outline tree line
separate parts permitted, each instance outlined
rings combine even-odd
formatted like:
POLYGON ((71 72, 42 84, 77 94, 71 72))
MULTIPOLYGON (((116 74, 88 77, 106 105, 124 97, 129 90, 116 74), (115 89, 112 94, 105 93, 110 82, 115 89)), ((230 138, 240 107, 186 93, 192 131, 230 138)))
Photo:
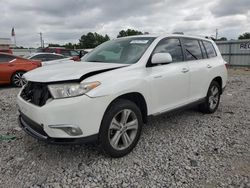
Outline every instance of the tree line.
MULTIPOLYGON (((95 32, 94 33, 90 32, 89 33, 82 35, 77 44, 67 43, 65 45, 53 44, 49 44, 49 47, 57 47, 61 46, 70 49, 85 49, 94 48, 99 45, 106 41, 110 40, 110 38, 107 34, 103 35, 99 34, 95 32)), ((144 32, 132 29, 128 29, 126 30, 122 30, 118 33, 117 38, 128 36, 138 35, 149 34, 148 32, 144 32)), ((250 32, 245 32, 238 37, 239 40, 246 39, 250 39, 250 32)), ((222 37, 218 39, 212 38, 212 40, 217 41, 227 41, 227 38, 223 37, 222 37)))

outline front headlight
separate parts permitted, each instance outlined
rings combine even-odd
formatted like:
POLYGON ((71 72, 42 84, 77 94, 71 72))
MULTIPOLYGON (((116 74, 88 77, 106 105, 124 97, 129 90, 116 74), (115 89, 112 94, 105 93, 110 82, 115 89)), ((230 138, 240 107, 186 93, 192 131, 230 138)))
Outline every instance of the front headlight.
POLYGON ((101 84, 100 82, 96 81, 94 82, 89 82, 73 83, 69 83, 57 84, 49 85, 48 87, 51 94, 55 99, 62 98, 73 97, 82 95, 95 88, 101 84))

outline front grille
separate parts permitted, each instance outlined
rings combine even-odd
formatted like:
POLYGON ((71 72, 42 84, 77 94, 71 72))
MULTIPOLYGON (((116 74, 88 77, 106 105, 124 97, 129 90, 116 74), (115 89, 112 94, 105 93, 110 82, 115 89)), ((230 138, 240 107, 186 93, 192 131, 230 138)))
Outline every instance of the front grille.
POLYGON ((25 100, 29 102, 38 106, 42 106, 45 105, 47 100, 52 97, 49 91, 46 83, 30 82, 28 82, 26 86, 24 88, 21 93, 21 97, 25 100))

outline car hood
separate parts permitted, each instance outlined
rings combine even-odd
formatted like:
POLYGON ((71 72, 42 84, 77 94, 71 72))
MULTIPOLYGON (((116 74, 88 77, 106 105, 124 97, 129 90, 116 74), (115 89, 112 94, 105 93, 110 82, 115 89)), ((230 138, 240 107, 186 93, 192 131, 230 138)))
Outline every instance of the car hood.
POLYGON ((35 69, 25 74, 24 73, 24 78, 29 81, 38 82, 45 82, 43 83, 50 82, 64 81, 73 80, 77 80, 86 75, 90 72, 90 75, 94 75, 95 72, 102 71, 100 72, 107 70, 107 71, 111 69, 116 68, 127 66, 127 64, 104 63, 85 62, 77 62, 73 63, 66 63, 47 66, 35 69))

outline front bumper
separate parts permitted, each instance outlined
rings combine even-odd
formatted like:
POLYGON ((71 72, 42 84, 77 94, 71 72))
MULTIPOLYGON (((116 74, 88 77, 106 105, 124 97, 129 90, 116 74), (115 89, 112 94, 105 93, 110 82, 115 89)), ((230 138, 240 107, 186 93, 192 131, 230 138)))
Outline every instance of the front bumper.
POLYGON ((18 120, 19 126, 29 135, 38 140, 43 141, 48 143, 59 144, 81 144, 86 143, 93 142, 97 141, 98 137, 98 134, 93 135, 81 138, 53 138, 49 137, 45 131, 43 129, 43 125, 40 125, 36 123, 20 112, 20 114, 18 120))
POLYGON ((25 127, 25 131, 31 133, 35 137, 44 140, 52 138, 57 139, 57 138, 64 139, 72 139, 83 138, 98 134, 103 116, 109 103, 111 102, 109 97, 105 97, 91 98, 85 95, 77 97, 53 100, 42 106, 37 106, 23 99, 19 93, 17 101, 21 115, 19 119, 21 126, 25 127), (69 134, 63 130, 51 127, 55 126, 66 125, 73 125, 80 128, 82 132, 82 135, 73 136, 69 134), (32 125, 39 125, 39 129, 37 129, 37 126, 30 126, 32 125), (29 128, 31 128, 37 132, 35 133, 29 128), (43 133, 38 136, 36 133, 43 133))

